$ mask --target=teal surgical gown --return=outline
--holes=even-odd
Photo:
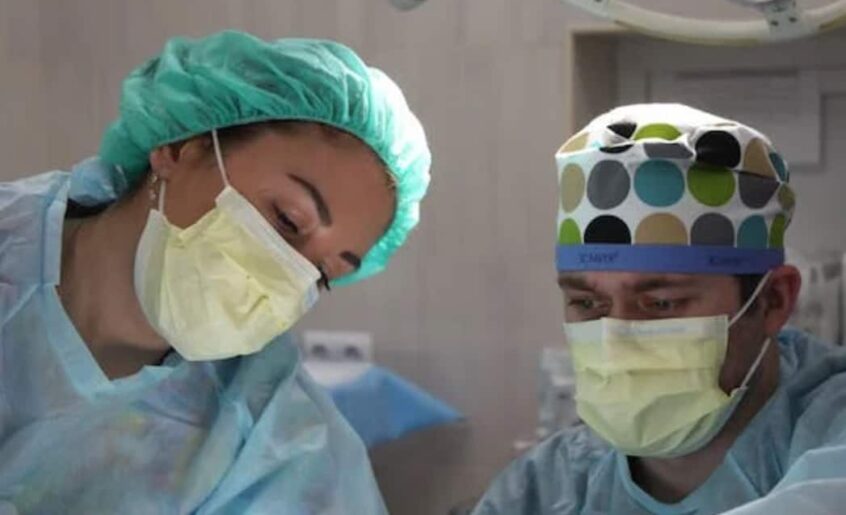
[[[510,465],[494,482],[474,511],[473,515],[668,514],[703,515],[719,513],[762,499],[737,511],[737,515],[756,515],[846,513],[846,494],[836,486],[846,487],[846,352],[815,342],[806,334],[788,329],[779,335],[780,363],[780,383],[774,394],[734,443],[722,463],[702,485],[679,503],[667,504],[655,500],[632,481],[626,458],[597,438],[585,425],[568,429],[543,442]]]
[[[111,381],[102,372],[71,323],[54,290],[59,280],[62,226],[68,198],[90,205],[112,201],[127,190],[121,175],[94,158],[75,167],[72,173],[54,172],[0,185],[0,515],[51,514],[363,514],[385,514],[364,446],[327,397],[301,368],[298,350],[284,335],[256,355],[213,362],[186,362],[173,353],[160,366],[148,366],[133,376]]]

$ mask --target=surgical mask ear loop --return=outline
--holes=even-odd
[[[749,308],[755,301],[760,294],[771,275],[772,271],[768,271],[762,278],[750,297],[742,307],[732,318],[729,323],[730,328],[738,319],[742,317]],[[771,343],[772,339],[768,337],[765,341],[755,360],[751,366],[738,389],[743,389],[747,387],[749,382],[759,366],[768,348]]]
[[[158,209],[160,213],[164,216],[164,208],[166,189],[166,181],[160,180],[160,186],[158,196]]]
[[[748,384],[761,362],[768,348],[771,343],[772,339],[768,337],[765,341],[756,359],[753,363],[743,380],[739,388],[740,389],[746,388]]]
[[[212,137],[216,160],[225,187],[230,187],[230,183],[229,183],[223,162],[222,154],[219,142],[218,135],[216,130],[212,130]],[[164,216],[164,202],[166,191],[166,181],[162,180],[160,184],[158,199],[158,209]]]
[[[218,167],[225,187],[231,187],[227,175],[228,175],[225,169],[222,153],[218,135],[217,130],[213,129],[211,133],[213,142],[214,149]]]
[[[764,275],[747,301],[741,308],[730,320],[728,326],[730,327],[746,313],[750,306],[754,303],[766,284],[772,272],[771,270]]]

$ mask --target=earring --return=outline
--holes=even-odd
[[[149,194],[149,198],[151,203],[155,204],[158,198],[159,193],[156,187],[159,179],[158,175],[154,173],[151,173]]]

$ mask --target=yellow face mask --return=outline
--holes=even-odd
[[[587,322],[564,324],[565,337],[571,351],[576,381],[576,404],[579,417],[605,440],[625,454],[635,456],[672,457],[695,452],[713,439],[731,415],[748,389],[748,384],[771,342],[768,338],[740,386],[727,395],[719,386],[719,376],[726,354],[729,328],[750,306],[768,279],[765,275],[747,303],[731,321],[724,315],[708,317],[636,321],[605,318]]]
[[[164,184],[159,194],[159,210],[151,210],[137,249],[134,275],[136,292],[146,317],[161,336],[186,360],[214,360],[257,352],[273,339],[288,329],[312,307],[318,298],[317,284],[320,274],[315,266],[286,242],[251,204],[229,184],[223,163],[217,133],[212,132],[218,165],[226,186],[216,199],[216,206],[193,225],[182,229],[169,223],[164,214]]]

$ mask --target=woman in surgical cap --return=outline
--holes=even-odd
[[[264,41],[240,32],[224,32],[201,39],[171,39],[161,54],[134,70],[124,81],[119,116],[104,134],[99,154],[66,172],[52,172],[0,186],[0,514],[95,513],[192,513],[381,514],[385,512],[363,446],[323,393],[300,368],[298,352],[285,334],[325,290],[379,273],[418,221],[418,208],[429,181],[430,156],[423,130],[395,84],[379,70],[367,67],[352,50],[335,42],[298,39]]]

